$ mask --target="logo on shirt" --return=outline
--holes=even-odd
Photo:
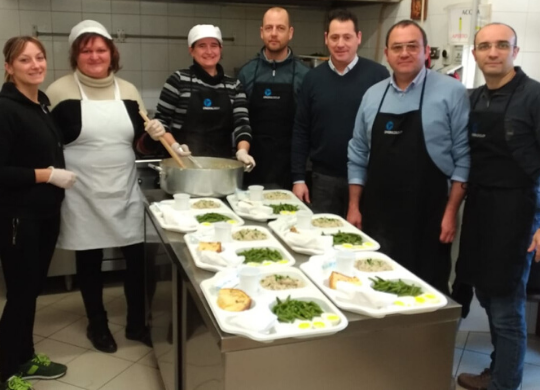
[[[478,138],[485,138],[486,136],[486,134],[482,133],[478,133],[479,129],[479,125],[478,123],[474,123],[470,125],[471,137]]]
[[[272,90],[270,88],[266,88],[268,89],[265,89],[263,99],[278,100],[280,99],[280,96],[273,96],[272,94]]]
[[[384,134],[394,135],[398,135],[402,133],[404,131],[398,130],[393,130],[394,128],[394,122],[392,121],[388,121],[386,124]]]
[[[211,99],[207,98],[203,100],[203,103],[204,107],[201,109],[206,110],[218,110],[221,108],[219,107],[213,107],[212,105],[213,103]]]

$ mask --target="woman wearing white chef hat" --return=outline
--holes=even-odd
[[[102,24],[86,19],[76,25],[69,36],[71,66],[74,72],[55,81],[47,90],[52,106],[52,113],[64,135],[66,167],[77,173],[79,180],[62,205],[60,233],[57,246],[64,249],[76,251],[77,276],[89,322],[87,335],[96,349],[105,352],[116,352],[117,346],[108,327],[107,313],[104,308],[102,294],[103,286],[101,270],[103,248],[120,247],[126,260],[125,289],[127,304],[127,317],[126,338],[140,341],[151,346],[148,330],[145,323],[143,222],[144,214],[143,197],[137,182],[136,174],[134,146],[142,153],[151,151],[157,145],[145,132],[139,110],[146,111],[139,93],[132,84],[115,76],[119,68],[119,53],[110,35]],[[160,124],[154,120],[151,124]]]
[[[236,158],[252,169],[255,165],[254,159],[248,154],[251,140],[251,128],[249,124],[247,99],[242,86],[238,80],[224,74],[223,68],[219,63],[222,52],[222,36],[219,28],[212,25],[195,25],[188,34],[189,53],[193,58],[193,64],[190,68],[176,71],[167,79],[160,96],[155,117],[160,121],[167,133],[157,126],[146,128],[152,138],[157,139],[163,135],[172,144],[187,144],[195,155],[229,158],[236,150]]]

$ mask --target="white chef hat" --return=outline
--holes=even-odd
[[[222,39],[222,35],[219,27],[211,25],[197,25],[192,27],[188,35],[188,46],[190,47],[197,41],[204,38],[214,38],[218,40],[221,44],[223,43]]]
[[[79,23],[73,27],[69,36],[68,41],[70,45],[81,35],[85,33],[95,33],[100,35],[107,39],[112,40],[112,38],[105,27],[100,23],[96,21],[92,20],[84,20]]]

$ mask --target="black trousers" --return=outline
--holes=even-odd
[[[322,174],[317,172],[312,172],[312,192],[311,197],[312,205],[311,207],[314,213],[331,213],[346,218],[348,209],[349,189],[347,178],[337,177]]]
[[[124,288],[127,304],[127,322],[126,333],[136,333],[142,331],[146,325],[145,310],[144,267],[144,243],[139,243],[120,248],[124,256],[126,263],[126,269],[124,277]],[[76,260],[77,276],[86,311],[90,324],[94,324],[98,326],[103,325],[107,318],[103,302],[103,278],[101,268],[103,257],[103,249],[76,251]]]
[[[0,322],[0,380],[5,381],[17,372],[19,366],[32,358],[34,354],[33,331],[37,298],[43,288],[59,232],[60,218],[59,214],[53,217],[38,219],[12,218],[0,218],[0,257],[7,289],[7,301]]]

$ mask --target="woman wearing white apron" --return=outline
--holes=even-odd
[[[107,314],[103,306],[101,264],[103,257],[103,248],[120,247],[126,260],[125,289],[128,310],[127,317],[126,338],[152,345],[145,323],[143,223],[144,214],[143,197],[136,179],[134,143],[139,151],[144,153],[157,144],[145,135],[143,123],[138,114],[139,109],[145,110],[140,97],[134,85],[113,76],[119,68],[119,54],[107,30],[98,22],[87,20],[76,25],[69,36],[71,65],[75,72],[56,81],[48,89],[53,109],[53,114],[64,134],[66,166],[78,175],[79,181],[62,205],[60,233],[57,246],[64,249],[76,251],[77,275],[89,322],[87,335],[96,349],[105,352],[116,352],[117,346],[108,328]]]

